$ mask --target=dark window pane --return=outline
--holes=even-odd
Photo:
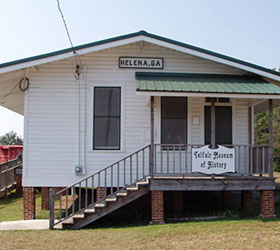
[[[187,115],[187,98],[183,97],[162,97],[161,100],[161,106],[162,112],[161,110],[162,117],[170,118],[172,117],[181,118],[185,118]]]
[[[119,118],[95,118],[95,122],[94,126],[95,130],[94,137],[95,144],[94,142],[95,149],[102,148],[120,149],[119,148],[119,139],[120,135],[119,133],[120,129],[119,124]]]
[[[216,122],[215,136],[216,144],[232,144],[232,107],[215,106],[215,124]],[[210,144],[211,142],[211,109],[208,105],[205,108],[205,144]]]
[[[211,97],[206,97],[205,100],[207,102],[211,102],[212,97],[211,99]],[[214,98],[214,102],[217,102],[217,98]]]
[[[229,103],[230,101],[230,99],[228,98],[218,98],[218,101],[221,103]]]
[[[217,101],[221,103],[229,103],[230,101],[230,99],[228,98],[214,98],[215,101],[213,102],[217,102]],[[206,102],[211,102],[211,99],[213,98],[207,97],[205,99]]]
[[[95,116],[119,116],[120,114],[120,88],[105,88],[97,87],[99,88],[95,88]]]
[[[162,121],[162,129],[161,127],[162,133],[162,143],[165,144],[185,144],[186,142],[186,130],[187,126],[186,123],[186,119],[167,119],[163,118]]]

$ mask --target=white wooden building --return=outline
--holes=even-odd
[[[141,31],[136,33],[126,35],[20,60],[6,63],[0,65],[1,105],[24,116],[24,151],[23,184],[25,192],[33,192],[33,187],[68,187],[56,196],[71,195],[78,190],[79,193],[90,192],[86,187],[101,188],[106,187],[107,192],[100,202],[104,202],[114,195],[118,204],[118,191],[128,191],[126,187],[147,179],[147,190],[162,195],[165,190],[240,190],[248,191],[256,190],[273,192],[275,188],[271,165],[271,154],[272,138],[269,145],[254,145],[253,117],[255,113],[262,112],[278,105],[280,97],[280,73],[249,63],[146,32]],[[204,145],[225,145],[233,150],[234,158],[231,163],[231,170],[226,169],[220,173],[217,166],[207,174],[202,171],[194,171],[194,150]],[[73,216],[90,208],[97,208],[95,194],[92,190],[92,199],[77,209],[73,207],[73,214],[67,214],[66,219],[76,224]],[[83,226],[94,220],[94,214],[84,214],[85,218],[76,228]],[[7,95],[16,84],[21,85],[21,90],[17,88]],[[264,217],[274,215],[263,212]],[[107,170],[96,173],[109,166]],[[176,178],[181,178],[180,185]],[[108,209],[114,209],[111,204]]]

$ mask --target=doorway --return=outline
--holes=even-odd
[[[232,107],[230,106],[215,106],[215,126],[216,124],[215,133],[215,138],[216,144],[232,144]],[[211,144],[211,107],[209,106],[205,106],[204,115],[204,119],[205,139],[205,143],[206,145]]]

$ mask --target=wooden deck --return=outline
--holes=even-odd
[[[188,177],[164,176],[157,176],[150,180],[150,190],[155,191],[159,190],[166,191],[223,191],[246,190],[275,190],[275,178],[269,177],[252,176],[250,177],[242,177],[228,176],[196,177],[186,176]]]

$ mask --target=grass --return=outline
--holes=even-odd
[[[23,220],[23,198],[21,197],[17,197],[14,192],[9,195],[8,199],[0,199],[0,222],[3,221],[8,221]],[[36,194],[36,218],[39,219],[48,219],[49,215],[49,211],[45,210],[41,210],[41,198],[40,194]]]
[[[194,222],[172,224],[114,228],[89,229],[76,231],[51,231],[47,230],[37,231],[4,231],[0,232],[0,236],[1,240],[0,249],[78,249],[162,249],[240,249],[279,249],[280,235],[280,220],[264,222],[257,219],[249,220],[230,220],[210,222]]]
[[[46,250],[51,249],[112,249],[116,250],[123,249],[207,249],[280,249],[280,219],[268,221],[263,221],[257,218],[249,219],[244,219],[228,218],[230,219],[205,222],[198,222],[176,223],[161,225],[133,226],[87,229],[76,231],[52,231],[48,230],[28,231],[0,231],[0,236],[1,240],[0,249],[42,249]],[[23,211],[23,198],[18,198],[13,194],[6,200],[0,200],[0,221],[22,220]],[[48,218],[48,211],[41,210],[41,198],[39,194],[36,197],[36,218]],[[275,173],[276,181],[278,189],[280,189],[280,173]]]

